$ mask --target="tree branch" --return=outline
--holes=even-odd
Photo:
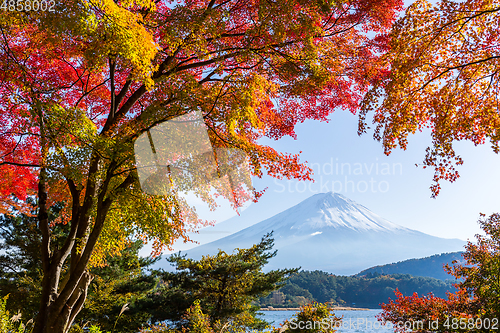
[[[20,163],[12,162],[7,162],[3,161],[5,162],[0,162],[0,166],[3,165],[10,165],[24,167],[41,167],[41,165],[39,164]]]
[[[116,110],[119,106],[123,100],[130,87],[132,82],[131,80],[127,80],[117,96],[116,95],[115,106],[115,113],[116,111]]]
[[[430,79],[421,87],[415,91],[413,92],[417,92],[422,90],[426,88],[429,84],[438,79],[447,73],[453,70],[458,69],[464,68],[470,66],[485,62],[495,59],[500,59],[500,55],[496,56],[493,56],[475,61],[464,64],[451,67],[449,67],[445,70],[443,71],[439,74]],[[434,67],[438,67],[440,66],[436,66]]]

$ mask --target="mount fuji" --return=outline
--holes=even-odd
[[[228,236],[186,251],[189,258],[198,259],[203,255],[216,254],[220,248],[230,254],[236,248],[246,248],[258,242],[267,232],[274,231],[275,247],[278,251],[276,257],[270,260],[264,270],[300,267],[304,270],[320,270],[341,275],[351,275],[369,267],[446,252],[462,251],[466,242],[458,239],[446,239],[433,236],[392,223],[382,218],[363,206],[338,193],[329,192],[316,194],[296,205],[274,216]]]

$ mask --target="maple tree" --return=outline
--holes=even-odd
[[[400,0],[366,1],[316,1],[294,0],[268,1],[229,0],[152,1],[68,0],[55,3],[54,11],[4,11],[0,17],[0,133],[1,213],[17,214],[7,207],[16,204],[19,211],[29,212],[34,206],[22,203],[28,196],[35,197],[39,231],[42,235],[41,255],[43,276],[40,306],[33,332],[66,332],[83,306],[92,277],[88,267],[103,265],[104,256],[118,254],[132,236],[151,241],[157,254],[201,223],[192,207],[171,192],[164,195],[153,195],[141,190],[134,153],[134,141],[154,127],[167,121],[196,112],[201,113],[214,153],[217,148],[236,148],[248,155],[252,175],[309,179],[311,170],[299,162],[299,156],[276,151],[257,142],[263,136],[275,139],[288,135],[294,136],[294,125],[307,119],[324,120],[336,108],[355,111],[367,88],[381,79],[385,67],[379,56],[387,50],[387,33],[401,4]],[[68,236],[56,247],[53,243],[53,230],[58,223],[69,225]],[[193,191],[214,206],[209,184],[200,184]],[[54,204],[64,205],[55,221],[48,220],[48,212]],[[243,184],[235,184],[234,192],[244,197]],[[254,191],[251,198],[256,201],[262,192]]]
[[[465,263],[461,264],[456,262],[451,266],[446,264],[445,269],[456,278],[459,279],[456,285],[458,291],[454,293],[448,293],[448,299],[439,298],[431,294],[419,297],[416,293],[411,296],[405,296],[397,290],[395,300],[390,300],[389,304],[382,304],[382,311],[378,320],[392,322],[398,332],[407,332],[412,331],[423,332],[433,331],[440,332],[463,331],[490,331],[495,330],[495,321],[500,317],[500,301],[498,297],[500,286],[498,279],[498,275],[500,264],[500,214],[496,213],[485,219],[482,213],[479,223],[486,235],[476,235],[477,243],[468,242],[463,255]],[[415,323],[422,322],[421,326]],[[406,327],[403,323],[409,323]]]
[[[447,271],[458,279],[462,279],[459,285],[471,295],[470,306],[471,312],[483,318],[500,318],[500,300],[498,296],[500,291],[500,282],[498,278],[500,269],[500,214],[496,213],[486,218],[483,213],[478,222],[486,235],[476,235],[476,243],[468,242],[465,248],[466,250],[463,255],[467,265],[460,265],[446,266]]]
[[[367,114],[373,114],[373,121],[376,126],[374,138],[382,142],[387,155],[396,147],[406,149],[409,135],[430,127],[432,134],[432,147],[428,147],[422,166],[435,168],[434,183],[431,188],[434,197],[440,192],[440,180],[455,181],[459,176],[455,166],[463,164],[463,159],[454,151],[454,142],[467,139],[477,145],[490,141],[495,152],[499,151],[498,143],[500,138],[500,120],[498,103],[500,58],[500,36],[498,32],[500,9],[498,2],[477,0],[467,1],[455,1],[445,0],[434,3],[424,0],[417,0],[408,7],[404,16],[395,23],[391,36],[390,49],[385,58],[390,67],[384,80],[379,81],[366,96],[360,115],[359,133],[367,132]]]
[[[431,293],[424,296],[420,296],[416,293],[410,296],[405,296],[398,290],[395,291],[396,299],[391,301],[387,304],[382,304],[382,313],[378,315],[378,319],[384,322],[391,322],[396,332],[427,332],[431,331],[440,332],[446,332],[457,331],[457,327],[452,331],[453,319],[459,323],[460,319],[467,321],[471,318],[477,319],[468,313],[469,296],[465,290],[462,289],[457,292],[449,295],[448,299],[436,297]]]

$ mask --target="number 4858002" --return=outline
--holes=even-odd
[[[0,10],[9,11],[44,11],[55,12],[55,0],[0,0]]]
[[[498,326],[499,322],[498,318],[475,318],[477,319],[471,318],[454,318],[448,317],[445,322],[443,326],[448,329],[457,330],[459,329],[464,330],[469,329],[467,330],[478,329],[485,329],[498,330]]]

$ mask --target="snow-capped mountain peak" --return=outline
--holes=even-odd
[[[293,207],[289,209],[297,222],[292,225],[290,229],[303,230],[329,228],[346,228],[359,231],[365,231],[369,230],[380,231],[385,231],[404,230],[405,228],[392,223],[380,217],[369,210],[365,207],[338,193],[329,192],[316,194]],[[269,219],[260,223],[269,223]]]
[[[203,255],[217,253],[218,248],[230,253],[236,248],[248,247],[260,241],[261,237],[269,232],[274,231],[275,248],[278,252],[277,257],[272,259],[266,267],[270,269],[301,266],[305,270],[323,270],[338,274],[354,274],[367,267],[445,252],[461,251],[465,242],[457,239],[445,239],[429,235],[391,223],[371,211],[367,208],[340,194],[329,192],[314,195],[298,204],[272,217],[230,235],[187,251],[188,257],[199,258]]]

